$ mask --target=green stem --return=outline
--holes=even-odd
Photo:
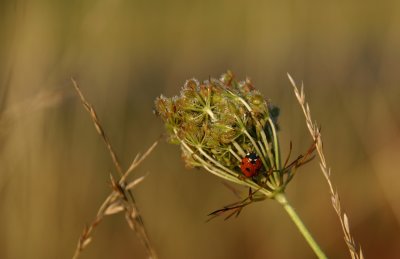
[[[318,258],[323,259],[327,259],[327,257],[313,238],[310,233],[301,220],[296,212],[293,208],[288,202],[284,193],[277,193],[274,198],[277,201],[282,205],[301,233],[311,247]]]

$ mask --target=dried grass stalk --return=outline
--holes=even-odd
[[[92,240],[92,234],[97,225],[102,221],[105,216],[123,212],[125,213],[125,217],[128,224],[131,229],[136,232],[146,249],[150,258],[155,259],[157,258],[156,252],[151,244],[141,216],[131,190],[143,180],[145,175],[130,182],[127,182],[127,178],[131,172],[139,166],[148,156],[156,146],[158,142],[157,140],[143,155],[137,154],[128,169],[124,173],[121,167],[117,156],[101,124],[94,108],[86,99],[75,80],[71,79],[74,87],[84,107],[88,112],[98,133],[104,142],[109,152],[116,170],[120,176],[118,181],[115,179],[111,173],[110,175],[112,190],[111,192],[100,207],[96,216],[92,223],[88,226],[85,227],[80,237],[74,254],[72,259],[77,259],[83,250]]]
[[[320,163],[320,167],[323,173],[328,184],[331,197],[332,205],[339,219],[342,229],[344,236],[345,241],[347,245],[352,259],[364,259],[361,247],[357,250],[357,247],[353,238],[350,232],[349,221],[346,213],[342,212],[338,191],[334,189],[331,179],[331,172],[330,168],[328,168],[323,150],[323,145],[320,128],[316,125],[318,124],[312,120],[309,106],[305,99],[304,88],[303,84],[301,85],[300,92],[292,77],[288,73],[288,77],[294,89],[295,94],[297,99],[300,104],[306,119],[306,123],[310,133],[316,144],[316,149],[319,157]]]

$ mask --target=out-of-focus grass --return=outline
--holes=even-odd
[[[361,4],[355,1],[329,3],[290,1],[203,1],[182,2],[104,1],[3,1],[0,5],[0,222],[0,258],[50,258],[71,256],[84,223],[89,222],[108,193],[108,175],[113,163],[72,91],[69,78],[75,76],[98,113],[125,168],[135,154],[151,144],[163,131],[161,122],[152,115],[153,99],[162,92],[169,96],[177,93],[185,79],[195,76],[200,79],[218,75],[231,68],[240,79],[250,75],[257,88],[281,108],[281,141],[283,148],[292,139],[295,152],[300,153],[311,143],[304,120],[285,73],[290,72],[297,81],[304,80],[313,115],[321,124],[327,159],[333,167],[333,179],[341,194],[342,205],[350,217],[354,236],[362,245],[366,258],[395,258],[399,256],[400,228],[399,188],[400,94],[398,69],[400,65],[400,5],[394,1],[365,1]],[[237,199],[214,177],[200,171],[184,169],[177,146],[161,145],[136,173],[152,173],[135,191],[138,202],[151,238],[161,258],[310,258],[313,254],[284,213],[272,202],[259,203],[246,209],[238,219],[225,222],[218,220],[205,224],[206,213]],[[317,164],[313,163],[301,169],[288,190],[288,197],[325,251],[331,258],[342,258],[348,256],[339,225],[330,204],[328,190]],[[116,216],[102,223],[82,258],[118,258],[145,257],[145,251],[122,218]]]

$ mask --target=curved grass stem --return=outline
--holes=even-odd
[[[287,213],[288,213],[290,217],[307,242],[313,250],[317,257],[321,259],[327,259],[327,257],[324,253],[311,235],[311,234],[305,226],[294,209],[293,208],[288,202],[284,193],[279,193],[275,195],[274,199],[282,205]]]

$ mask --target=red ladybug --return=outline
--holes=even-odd
[[[256,153],[250,152],[252,153],[247,153],[245,157],[242,159],[240,167],[243,174],[247,177],[251,177],[257,174],[259,170],[260,170],[262,166],[262,162],[259,158],[259,157]]]

